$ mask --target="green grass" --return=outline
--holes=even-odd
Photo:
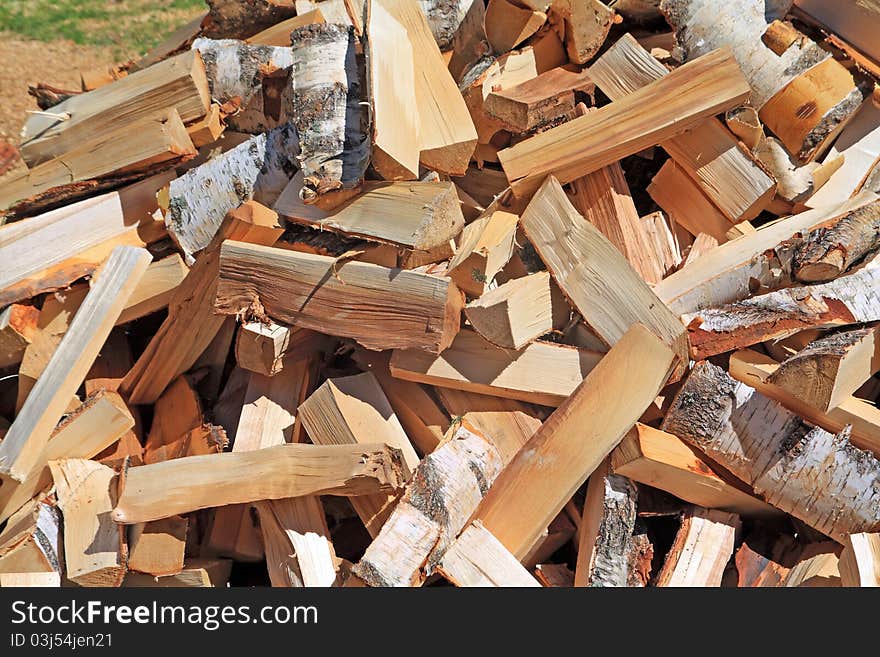
[[[0,31],[15,33],[27,38],[45,41],[67,39],[81,45],[109,46],[119,57],[127,57],[146,52],[176,28],[194,18],[207,9],[203,0],[0,0]]]

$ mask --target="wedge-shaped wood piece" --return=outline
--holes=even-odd
[[[188,51],[88,93],[74,95],[53,107],[49,114],[32,114],[24,126],[21,150],[23,159],[31,167],[69,152],[80,145],[120,128],[130,127],[135,122],[160,110],[175,108],[184,123],[203,117],[210,106],[210,95],[203,62],[198,52]]]
[[[451,261],[447,270],[448,274],[464,292],[471,296],[480,296],[488,285],[510,259],[513,253],[518,219],[517,215],[501,211],[495,211],[472,222],[465,227],[461,234],[455,256]]]
[[[415,71],[415,96],[418,107],[418,126],[420,161],[427,168],[451,175],[464,175],[477,141],[476,131],[462,96],[445,63],[423,12],[416,0],[377,0],[397,22],[405,28],[412,48]]]
[[[116,522],[127,524],[145,522],[205,508],[262,500],[325,494],[355,496],[402,488],[408,472],[398,451],[385,445],[323,446],[291,444],[248,452],[186,457],[130,468],[120,483],[121,492],[112,516]]]
[[[116,249],[99,272],[95,283],[47,366],[0,445],[0,472],[20,482],[24,481],[37,462],[53,430],[88,371],[140,278],[148,267],[151,257],[147,250],[131,247],[121,247]]]
[[[237,334],[235,346],[236,359],[240,367],[250,371],[267,376],[274,376],[283,370],[285,362],[291,362],[300,358],[309,357],[326,348],[329,341],[328,337],[310,330],[283,325],[272,322],[267,323],[256,321],[242,324]]]
[[[129,572],[126,576],[122,587],[176,588],[187,587],[201,588],[206,587],[214,587],[223,588],[227,587],[233,560],[216,558],[199,558],[187,560],[182,571],[175,575],[157,577],[141,573]]]
[[[60,514],[56,507],[37,499],[29,500],[9,518],[0,536],[0,573],[62,572],[63,553],[61,547],[61,521]]]
[[[797,562],[791,569],[781,584],[784,587],[841,587],[841,580],[839,566],[840,546],[830,542],[810,543],[802,552]]]
[[[366,182],[362,188],[362,193],[331,211],[326,211],[317,206],[298,203],[289,197],[294,190],[292,182],[276,203],[275,209],[288,220],[318,228],[416,250],[427,250],[445,243],[459,234],[464,224],[459,199],[453,182],[414,182]]]
[[[205,422],[201,401],[190,381],[185,376],[180,376],[172,382],[157,400],[154,409],[154,414],[149,434],[146,439],[143,461],[148,464],[180,457],[221,452],[226,443],[217,440],[215,428]]]
[[[880,587],[880,533],[859,533],[850,535],[845,539],[843,551],[840,556],[839,569],[842,587]]]
[[[734,223],[754,218],[772,200],[776,187],[774,180],[744,149],[740,148],[735,137],[715,118],[709,118],[661,144],[677,164],[694,182],[723,216]],[[590,77],[610,99],[617,101],[668,74],[667,69],[649,54],[630,34],[625,34],[588,68]]]
[[[880,350],[877,345],[879,327],[874,326],[831,333],[818,338],[781,364],[777,370],[768,378],[768,383],[785,389],[795,397],[823,412],[836,408],[876,373],[880,368]]]
[[[808,286],[786,288],[717,308],[706,309],[682,316],[682,321],[687,327],[691,356],[696,360],[728,351],[787,336],[799,330],[830,328],[880,320],[880,297],[877,292],[880,281],[880,258],[876,258],[862,269],[829,282]]]
[[[749,96],[750,90],[729,50],[720,50],[695,60],[639,90],[607,106],[527,139],[497,154],[516,196],[527,196],[538,188],[546,176],[552,174],[562,183],[567,183],[591,172],[679,134],[704,119],[739,104]]]
[[[195,156],[197,152],[176,110],[172,110],[148,116],[81,144],[64,155],[36,166],[22,175],[7,182],[0,192],[0,208],[10,215],[28,214],[74,200],[91,193],[143,177],[150,170],[172,165]]]
[[[599,338],[609,346],[614,345],[632,324],[639,322],[649,328],[673,349],[679,360],[675,368],[676,379],[687,365],[687,340],[683,325],[666,307],[632,268],[621,254],[596,228],[577,213],[557,180],[551,176],[546,180],[523,213],[521,224],[527,236],[565,296]]]
[[[214,315],[213,304],[216,293],[220,244],[226,239],[244,240],[264,244],[273,244],[283,232],[275,213],[255,203],[246,203],[227,214],[208,251],[200,257],[178,288],[169,302],[168,316],[122,383],[120,389],[133,404],[154,403],[169,384],[192,366],[221,330],[225,318]]]
[[[636,518],[637,488],[627,477],[610,473],[610,458],[606,458],[597,470],[590,476],[581,521],[577,563],[573,586],[616,587],[627,586],[630,553],[632,549],[632,536]]]
[[[771,375],[779,369],[779,363],[766,355],[750,349],[744,349],[731,354],[729,360],[729,374],[734,378],[754,388],[763,395],[780,403],[785,407],[808,422],[833,433],[842,432],[847,425],[851,427],[850,441],[857,447],[872,452],[880,458],[880,411],[874,404],[855,397],[848,397],[835,408],[826,413],[794,396],[787,390],[770,382]]]
[[[319,445],[346,445],[381,442],[400,450],[407,467],[412,471],[419,464],[419,458],[373,374],[368,372],[352,376],[331,378],[315,390],[299,407],[299,416],[312,442]],[[396,501],[394,495],[374,495],[361,497],[352,497],[350,501],[370,535],[375,538],[391,512]]]
[[[155,576],[175,575],[183,570],[188,519],[180,516],[171,517],[132,526],[129,535],[128,568]]]
[[[505,465],[511,460],[524,441],[522,433],[501,431],[497,425],[491,433],[472,430],[466,415],[461,424],[456,427],[453,436],[420,462],[405,493],[361,559],[352,571],[369,586],[418,586],[431,574]]]
[[[70,458],[92,458],[117,441],[134,426],[135,421],[122,399],[116,392],[99,391],[71,414],[57,427],[29,474],[21,484],[7,478],[0,487],[0,522],[12,515],[38,493],[51,485],[52,479],[47,465],[49,461]]]
[[[513,279],[483,294],[465,307],[465,316],[477,332],[490,342],[505,349],[519,350],[537,338],[553,330],[553,315],[550,276],[547,272],[539,272],[519,278]]]
[[[35,572],[33,573],[0,573],[0,588],[12,587],[21,588],[27,587],[34,588],[53,588],[61,586],[61,575],[57,572]]]
[[[663,342],[639,324],[631,328],[560,407],[548,418],[500,476],[474,515],[518,558],[525,556],[545,529],[586,479],[603,461],[654,399],[674,366],[675,355]],[[615,390],[615,395],[608,397],[609,390]]]
[[[110,513],[117,502],[116,477],[114,470],[97,462],[83,459],[64,459],[49,462],[64,522],[64,539],[65,571],[67,578],[82,586],[120,586],[126,570],[127,548],[123,528],[111,520]]]
[[[878,530],[880,523],[880,460],[850,444],[847,429],[835,435],[805,422],[775,402],[729,376],[724,370],[706,361],[697,364],[675,398],[661,428],[680,437],[749,485],[768,502],[841,543],[846,534]]]
[[[546,22],[548,16],[544,13],[521,7],[506,0],[489,0],[485,16],[486,36],[494,52],[500,54],[506,53],[511,50],[533,34]]]
[[[718,240],[710,235],[701,232],[696,236],[682,265],[684,267],[710,252],[719,244]]]
[[[175,254],[151,263],[142,277],[129,299],[125,308],[117,320],[117,325],[126,323],[140,318],[167,307],[176,289],[182,282],[189,271],[179,254]]]
[[[736,534],[740,525],[740,518],[735,514],[698,507],[693,507],[683,514],[681,525],[656,581],[656,586],[665,587],[720,587],[726,565],[733,554]]]
[[[770,558],[752,549],[747,542],[743,542],[742,546],[736,551],[735,562],[738,573],[738,579],[737,586],[741,588],[768,587],[778,587],[788,574],[789,568],[777,562],[775,558]]]
[[[702,507],[723,510],[749,517],[778,515],[779,511],[736,485],[740,482],[733,483],[718,475],[699,453],[674,435],[637,423],[624,438],[611,455],[613,471],[633,480],[668,492],[683,500]]]
[[[723,244],[713,253],[713,257],[699,260],[686,269],[673,273],[655,286],[655,293],[675,314],[684,314],[740,300],[751,295],[755,280],[761,285],[775,288],[786,281],[780,277],[778,263],[787,261],[785,244],[814,230],[841,220],[851,212],[876,201],[877,195],[866,193],[855,197],[842,206],[805,211],[764,227],[750,234]]]
[[[583,64],[590,60],[602,46],[615,19],[615,12],[599,0],[588,0],[580,2],[576,0],[554,0],[551,4],[551,11],[564,20],[565,30],[565,48],[569,59],[574,63]]]
[[[207,145],[212,144],[218,140],[224,131],[226,126],[220,110],[220,106],[216,103],[212,103],[208,113],[201,119],[187,126],[187,132],[195,147],[199,149]]]
[[[38,332],[38,319],[41,311],[32,305],[13,304],[0,311],[0,368],[5,368],[20,363],[27,347]]]
[[[266,314],[280,321],[340,337],[351,337],[370,349],[415,348],[439,353],[449,345],[458,331],[463,299],[455,284],[444,278],[360,262],[342,262],[329,257],[228,241],[221,248],[220,271],[215,310],[223,314],[253,313],[259,317]]]
[[[164,229],[156,230],[152,214],[157,209],[156,192],[173,177],[173,173],[157,175],[119,190],[32,217],[27,220],[0,226],[0,261],[17,263],[15,267],[6,267],[0,270],[0,306],[30,298],[41,293],[65,288],[76,280],[94,272],[117,245],[140,246],[164,237]]]
[[[486,341],[475,332],[466,329],[461,331],[452,344],[438,356],[417,350],[395,350],[390,362],[391,374],[401,379],[550,406],[558,406],[571,394],[602,358],[603,354],[569,346],[543,342],[534,342],[518,350],[504,350]]]
[[[437,568],[439,573],[458,587],[537,587],[541,585],[519,562],[478,520],[465,529],[445,553]]]
[[[274,24],[246,39],[244,42],[255,45],[262,45],[286,47],[290,46],[290,35],[293,30],[304,25],[326,22],[324,17],[320,9],[314,9],[303,14],[295,16]]]

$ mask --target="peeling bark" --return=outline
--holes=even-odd
[[[795,279],[805,283],[825,282],[836,278],[880,248],[880,202],[875,202],[851,212],[832,226],[814,230],[806,237],[802,246],[797,250],[792,263],[792,271]]]

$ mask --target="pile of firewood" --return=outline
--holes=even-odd
[[[0,585],[113,586],[419,586],[725,586],[880,585],[880,234],[880,9],[876,3],[684,0],[208,0],[209,11],[139,60],[82,73],[82,91],[35,85],[39,107],[26,118],[19,151],[29,171],[0,187]]]

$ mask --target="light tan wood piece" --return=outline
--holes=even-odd
[[[710,235],[701,232],[696,237],[690,248],[687,256],[681,266],[686,266],[699,258],[704,256],[718,246],[718,240]]]
[[[747,492],[739,482],[734,483],[718,475],[697,451],[672,434],[637,423],[624,438],[611,455],[613,471],[640,483],[664,490],[683,500],[705,508],[722,510],[748,517],[762,517],[778,515],[779,511]]]
[[[212,144],[218,140],[225,130],[225,124],[221,112],[220,107],[217,103],[213,103],[204,117],[187,126],[187,132],[195,148],[199,149],[207,145]]]
[[[521,7],[506,0],[489,0],[485,16],[486,35],[489,43],[495,53],[502,54],[511,50],[536,32],[543,25],[547,18],[545,13]]]
[[[320,9],[316,8],[310,11],[276,23],[244,40],[247,44],[286,47],[290,46],[290,35],[293,30],[304,25],[326,22]]]
[[[539,587],[539,583],[499,541],[482,525],[482,524],[477,521],[467,527],[449,548],[438,565],[438,572],[455,585],[459,587]]]
[[[272,322],[266,323],[256,321],[242,324],[237,334],[235,349],[236,359],[240,367],[265,376],[273,376],[282,371],[285,361],[293,360],[297,355],[308,356],[318,350],[326,340],[321,335],[306,329],[300,329]]]
[[[733,554],[735,537],[740,525],[740,521],[738,515],[716,510],[710,510],[699,507],[694,507],[683,514],[681,526],[656,581],[656,587],[720,587],[725,567]]]
[[[116,522],[130,524],[148,521],[205,508],[262,500],[326,494],[354,496],[402,488],[407,472],[399,452],[384,445],[324,446],[289,444],[242,453],[227,453],[179,458],[129,469],[120,483],[121,494],[112,515]]]
[[[489,343],[475,332],[466,329],[461,331],[455,341],[438,356],[418,350],[395,350],[390,363],[391,375],[405,380],[452,388],[550,406],[558,406],[574,391],[588,373],[594,369],[603,354],[569,346],[543,342],[533,342],[519,350],[506,350]]]
[[[189,380],[181,375],[171,383],[155,403],[152,424],[145,443],[144,462],[148,464],[185,456],[222,452],[225,443],[219,440],[214,427],[204,421],[201,400]]]
[[[803,551],[798,561],[791,569],[780,586],[786,587],[841,587],[841,580],[839,566],[840,547],[831,542],[809,544]]]
[[[845,540],[839,563],[839,570],[842,587],[880,587],[880,534],[874,533],[850,534]]]
[[[766,587],[779,587],[791,569],[775,561],[775,553],[772,559],[752,549],[745,541],[741,546],[736,552],[735,561],[738,574],[737,586],[741,588]]]
[[[156,577],[141,573],[129,572],[123,583],[123,587],[148,587],[152,588],[161,587],[216,587],[223,588],[227,587],[231,569],[233,563],[230,559],[207,558],[189,559],[185,564],[183,569],[179,574],[162,577]]]
[[[620,441],[663,386],[674,365],[675,355],[661,340],[639,325],[631,328],[569,397],[546,421],[503,472],[474,515],[516,556],[521,557],[528,553],[539,536],[574,493]],[[616,394],[610,398],[608,390],[614,390]]]
[[[280,321],[340,337],[351,337],[368,348],[379,349],[410,347],[437,352],[448,346],[458,331],[463,299],[455,284],[447,279],[404,270],[396,270],[367,263],[342,261],[329,257],[228,241],[221,247],[219,280],[214,310],[223,314],[253,313],[260,318],[264,313]],[[359,299],[370,300],[365,306],[357,304]]]
[[[469,322],[480,335],[496,346],[507,349],[518,350],[553,329],[553,315],[550,276],[547,272],[539,272],[519,278],[513,279],[483,294],[465,307],[465,314]]]
[[[175,575],[183,570],[188,519],[180,516],[171,517],[132,526],[129,535],[128,569],[157,576]]]
[[[97,280],[44,371],[0,445],[0,472],[18,481],[23,481],[37,462],[55,426],[70,402],[71,397],[82,382],[138,281],[148,267],[151,257],[145,249],[122,247],[114,251],[97,276]]]
[[[93,461],[81,459],[64,459],[49,462],[57,496],[64,520],[64,549],[66,577],[82,586],[120,586],[126,570],[127,548],[123,528],[111,520],[110,513],[117,502],[116,475],[113,469]]]
[[[675,136],[704,119],[740,103],[749,96],[749,88],[730,52],[721,50],[705,56],[603,108],[529,138],[510,148],[500,151],[498,156],[516,196],[527,196],[536,190],[547,175],[551,174],[565,184],[620,159]]]
[[[0,588],[11,587],[22,588],[26,587],[37,588],[55,588],[61,586],[61,577],[59,572],[35,572],[33,573],[0,573]]]
[[[606,345],[613,346],[633,323],[641,322],[668,343],[679,358],[674,376],[679,377],[688,363],[686,339],[683,325],[656,297],[648,286],[629,265],[621,254],[596,228],[577,213],[557,180],[551,176],[546,180],[523,213],[521,224],[530,241],[573,308],[581,314],[585,322]]]
[[[61,547],[61,521],[60,514],[55,506],[45,503],[39,498],[28,501],[10,517],[4,529],[0,534],[0,573],[62,572],[63,553]]]
[[[574,0],[554,0],[551,5],[551,10],[564,21],[565,33],[564,39],[568,58],[574,63],[583,64],[590,60],[602,46],[615,19],[615,12],[604,3],[597,0],[589,0],[582,2]]]
[[[125,308],[117,320],[117,326],[138,319],[167,307],[176,289],[182,282],[189,271],[179,254],[175,254],[151,263],[142,277],[134,291],[129,298]]]
[[[40,310],[33,306],[20,304],[13,304],[0,311],[0,368],[5,368],[20,363],[28,346],[32,341],[37,333]]]
[[[455,257],[451,261],[447,270],[448,274],[464,292],[471,296],[480,296],[495,276],[512,257],[519,216],[507,212],[495,211],[474,221],[465,227],[459,239]]]

